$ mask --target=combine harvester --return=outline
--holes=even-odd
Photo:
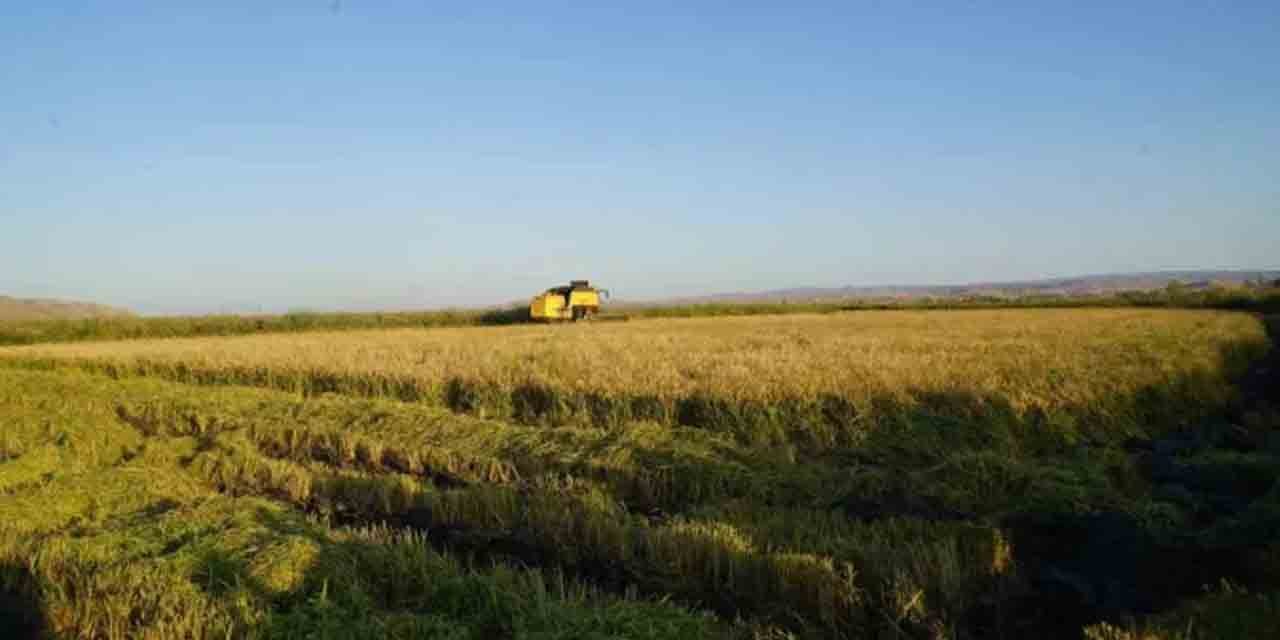
[[[530,304],[530,316],[532,320],[542,322],[590,320],[599,313],[601,297],[609,298],[609,291],[591,287],[587,280],[572,280],[569,286],[555,287],[533,298]]]

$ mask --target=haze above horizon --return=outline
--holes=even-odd
[[[772,8],[726,3],[649,3],[586,8],[557,3],[438,8],[417,3],[330,1],[273,3],[226,2],[205,8],[50,1],[0,9],[0,295],[88,300],[154,313],[472,305],[521,299],[571,278],[586,277],[632,299],[802,287],[946,284],[1175,269],[1277,269],[1280,232],[1280,4],[1076,3],[1052,9],[967,2],[933,9],[890,3],[792,3]]]

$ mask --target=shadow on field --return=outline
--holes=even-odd
[[[496,326],[527,323],[532,321],[529,307],[523,305],[514,307],[493,309],[482,312],[478,319],[478,324]]]
[[[870,431],[921,420],[990,425],[998,438],[1010,434],[1033,446],[1054,449],[1077,444],[1112,445],[1129,438],[1158,437],[1163,431],[1188,427],[1229,410],[1240,400],[1224,396],[1225,386],[1215,372],[1191,371],[1125,395],[1115,394],[1086,405],[1063,405],[1053,410],[1017,409],[1008,397],[980,395],[964,391],[905,390],[902,394],[884,394],[859,403],[835,394],[760,402],[702,393],[663,398],[649,393],[604,393],[572,390],[531,382],[508,388],[480,381],[457,378],[445,381],[438,391],[419,389],[410,380],[397,384],[394,396],[409,401],[439,402],[452,411],[512,421],[528,425],[560,426],[577,425],[611,429],[641,420],[731,434],[740,442],[758,445],[795,445],[803,451],[818,452],[858,447]],[[1242,341],[1222,347],[1218,356],[1224,370],[1237,379],[1264,350],[1261,342]],[[341,387],[343,381],[331,381],[325,389]]]
[[[1007,517],[1002,524],[1011,531],[1017,562],[1029,580],[1030,592],[1019,605],[1030,619],[1060,620],[1063,626],[1046,625],[1036,630],[1041,637],[1077,638],[1079,627],[1102,620],[1119,621],[1167,610],[1225,580],[1256,592],[1280,588],[1280,565],[1275,564],[1276,532],[1280,530],[1280,408],[1275,403],[1280,385],[1280,315],[1265,318],[1272,347],[1261,356],[1249,345],[1224,349],[1221,355],[1239,393],[1213,412],[1145,437],[1130,438],[1122,447],[1135,478],[1150,493],[1137,508],[1106,507],[1081,513],[1057,514],[1026,511]]]
[[[34,580],[26,567],[0,565],[0,638],[19,640],[34,640],[45,637],[47,625],[39,598],[37,597]]]
[[[964,637],[1010,637],[1079,638],[1082,627],[1102,621],[1117,623],[1169,611],[1226,581],[1254,592],[1280,589],[1280,568],[1276,532],[1280,530],[1280,411],[1272,399],[1280,396],[1280,322],[1267,318],[1272,348],[1264,353],[1256,342],[1225,346],[1218,356],[1236,391],[1223,395],[1208,374],[1193,372],[1125,398],[1113,398],[1106,411],[1073,410],[1057,415],[1017,416],[1007,402],[963,393],[923,394],[918,407],[895,420],[871,425],[859,442],[837,452],[860,478],[831,503],[853,518],[870,522],[903,518],[936,522],[989,522],[1009,533],[1019,584],[1003,593],[1004,601],[985,613],[978,606],[966,617]],[[1111,429],[1105,418],[1124,417]]]

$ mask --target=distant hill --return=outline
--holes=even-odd
[[[60,319],[76,319],[133,316],[130,311],[92,303],[38,299],[24,299],[0,295],[0,322],[19,322]]]
[[[766,303],[773,302],[834,302],[859,299],[894,299],[964,297],[980,296],[1011,297],[1034,295],[1078,296],[1107,294],[1128,291],[1145,291],[1164,288],[1176,281],[1190,288],[1203,288],[1213,286],[1241,286],[1260,279],[1270,282],[1280,279],[1280,270],[1229,271],[1223,270],[1187,270],[1138,273],[1106,274],[1036,280],[975,283],[959,285],[902,285],[827,287],[805,287],[749,292],[735,292],[666,299],[646,302],[636,301],[622,302],[621,306],[632,304]]]

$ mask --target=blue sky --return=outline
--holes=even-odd
[[[518,300],[570,278],[591,277],[631,299],[796,286],[948,283],[1174,268],[1277,268],[1280,256],[1280,5],[1274,2],[938,3],[638,3],[586,8],[560,2],[493,4],[328,0],[320,2],[116,3],[80,2],[0,3],[0,294],[92,299],[157,313],[468,305]]]

